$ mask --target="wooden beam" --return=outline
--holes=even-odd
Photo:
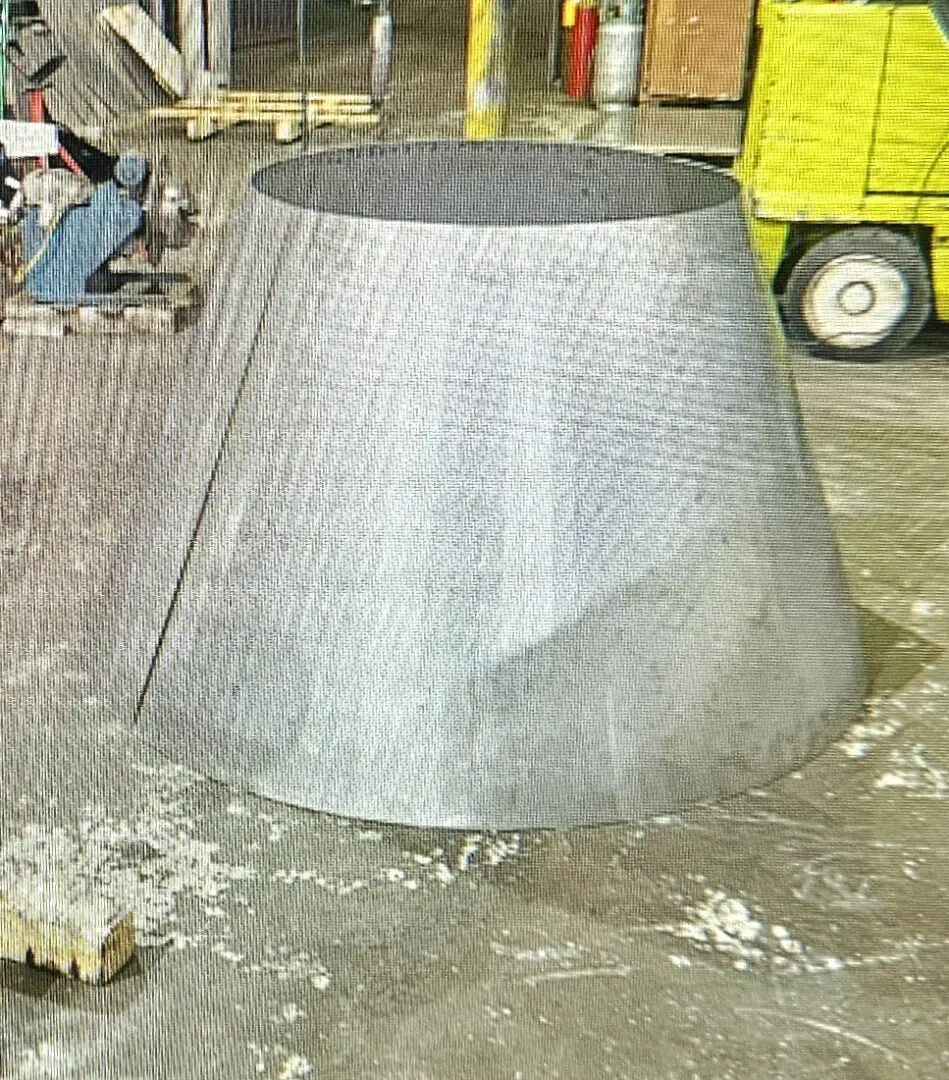
[[[285,91],[230,90],[211,95],[210,102],[233,102],[242,101],[265,102],[284,101],[292,105],[301,101],[301,93],[295,90]],[[326,102],[371,105],[371,98],[369,94],[308,91],[305,96],[308,102]]]
[[[166,32],[166,13],[165,0],[149,0],[149,13],[153,21],[163,34]]]
[[[212,85],[218,88],[223,88],[229,86],[231,78],[232,41],[231,30],[231,0],[205,0],[207,13],[207,36],[208,66],[211,76]]]
[[[231,106],[207,107],[197,104],[183,107],[157,107],[150,110],[149,116],[158,119],[198,120],[210,117],[215,123],[264,122],[279,121],[285,119],[303,118],[303,110],[288,107],[272,108],[237,107]],[[379,121],[378,113],[360,108],[353,110],[326,108],[312,106],[305,111],[308,121],[315,123],[343,123],[355,125],[372,125]]]
[[[104,8],[99,14],[99,18],[130,46],[150,69],[161,87],[174,96],[184,97],[185,87],[181,55],[166,37],[160,28],[137,3],[129,3]]]
[[[204,0],[178,0],[178,16],[180,49],[182,61],[185,96],[192,98],[199,98],[205,95],[210,88],[210,77],[206,69],[206,46]]]

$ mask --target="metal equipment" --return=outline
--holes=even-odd
[[[791,386],[774,354],[780,335],[748,249],[734,181],[718,171],[645,155],[575,145],[483,141],[370,145],[289,159],[258,172],[221,255],[215,284],[160,438],[86,651],[102,659],[101,689],[138,716],[141,732],[176,760],[277,799],[356,817],[452,827],[558,826],[634,818],[767,782],[837,736],[859,712],[864,685],[856,611],[849,599],[817,479],[808,460]]]
[[[190,207],[177,191],[170,192],[151,182],[149,164],[141,154],[125,153],[116,160],[113,178],[96,186],[63,169],[34,170],[23,181],[25,213],[19,227],[25,264],[18,276],[29,296],[39,302],[71,305],[101,303],[116,305],[139,301],[139,296],[121,292],[109,286],[108,261],[137,247],[154,264],[166,247],[181,247],[188,241],[187,215]]]
[[[592,97],[597,107],[605,110],[621,109],[632,104],[637,94],[643,28],[641,6],[637,4],[615,3],[604,8],[598,28],[595,52]]]
[[[14,234],[20,242],[12,282],[21,292],[5,297],[3,328],[8,332],[58,333],[68,328],[69,319],[50,313],[55,309],[97,308],[114,312],[133,307],[139,315],[153,310],[172,317],[189,302],[182,276],[152,273],[166,249],[184,247],[191,241],[194,206],[183,187],[164,182],[159,167],[134,150],[113,157],[48,118],[44,94],[48,82],[65,61],[34,0],[3,0],[0,22],[6,114],[0,114],[0,236],[7,265]],[[149,272],[113,271],[113,262],[127,256],[147,264]],[[85,318],[83,328],[94,328],[96,320]],[[10,90],[18,108],[11,109],[7,97]]]
[[[370,30],[370,98],[373,105],[380,108],[385,99],[391,67],[394,39],[395,25],[390,0],[379,0],[377,10],[372,19]]]
[[[0,122],[0,142],[5,160],[7,200],[0,214],[6,225],[18,228],[22,259],[13,278],[28,300],[38,304],[70,307],[96,305],[117,310],[127,307],[165,306],[162,286],[173,283],[153,273],[111,273],[112,260],[132,253],[150,266],[157,265],[166,249],[184,247],[191,241],[193,207],[186,190],[164,182],[158,169],[137,152],[126,152],[112,159],[51,124],[6,120]],[[19,178],[11,163],[39,159],[52,162],[65,156],[73,168],[47,167],[29,169]],[[24,315],[24,305],[17,297],[7,301],[7,314]],[[68,152],[62,142],[68,141],[77,155]],[[86,163],[87,172],[75,161],[77,156]]]

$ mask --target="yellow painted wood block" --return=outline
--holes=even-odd
[[[135,937],[133,921],[129,914],[113,912],[107,905],[71,895],[65,890],[44,880],[36,879],[4,884],[0,897],[0,959],[30,963],[36,966],[60,972],[82,981],[97,984],[106,983],[116,975],[134,955]]]

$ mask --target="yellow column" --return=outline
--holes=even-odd
[[[490,139],[502,137],[508,99],[509,65],[512,41],[512,0],[470,0],[467,54],[465,128],[465,138],[470,139]]]

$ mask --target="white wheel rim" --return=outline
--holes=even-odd
[[[802,306],[805,320],[814,338],[838,347],[856,349],[872,346],[885,339],[897,326],[907,311],[911,297],[911,289],[902,272],[886,259],[866,254],[847,254],[832,260],[823,266],[812,278],[805,289]]]

